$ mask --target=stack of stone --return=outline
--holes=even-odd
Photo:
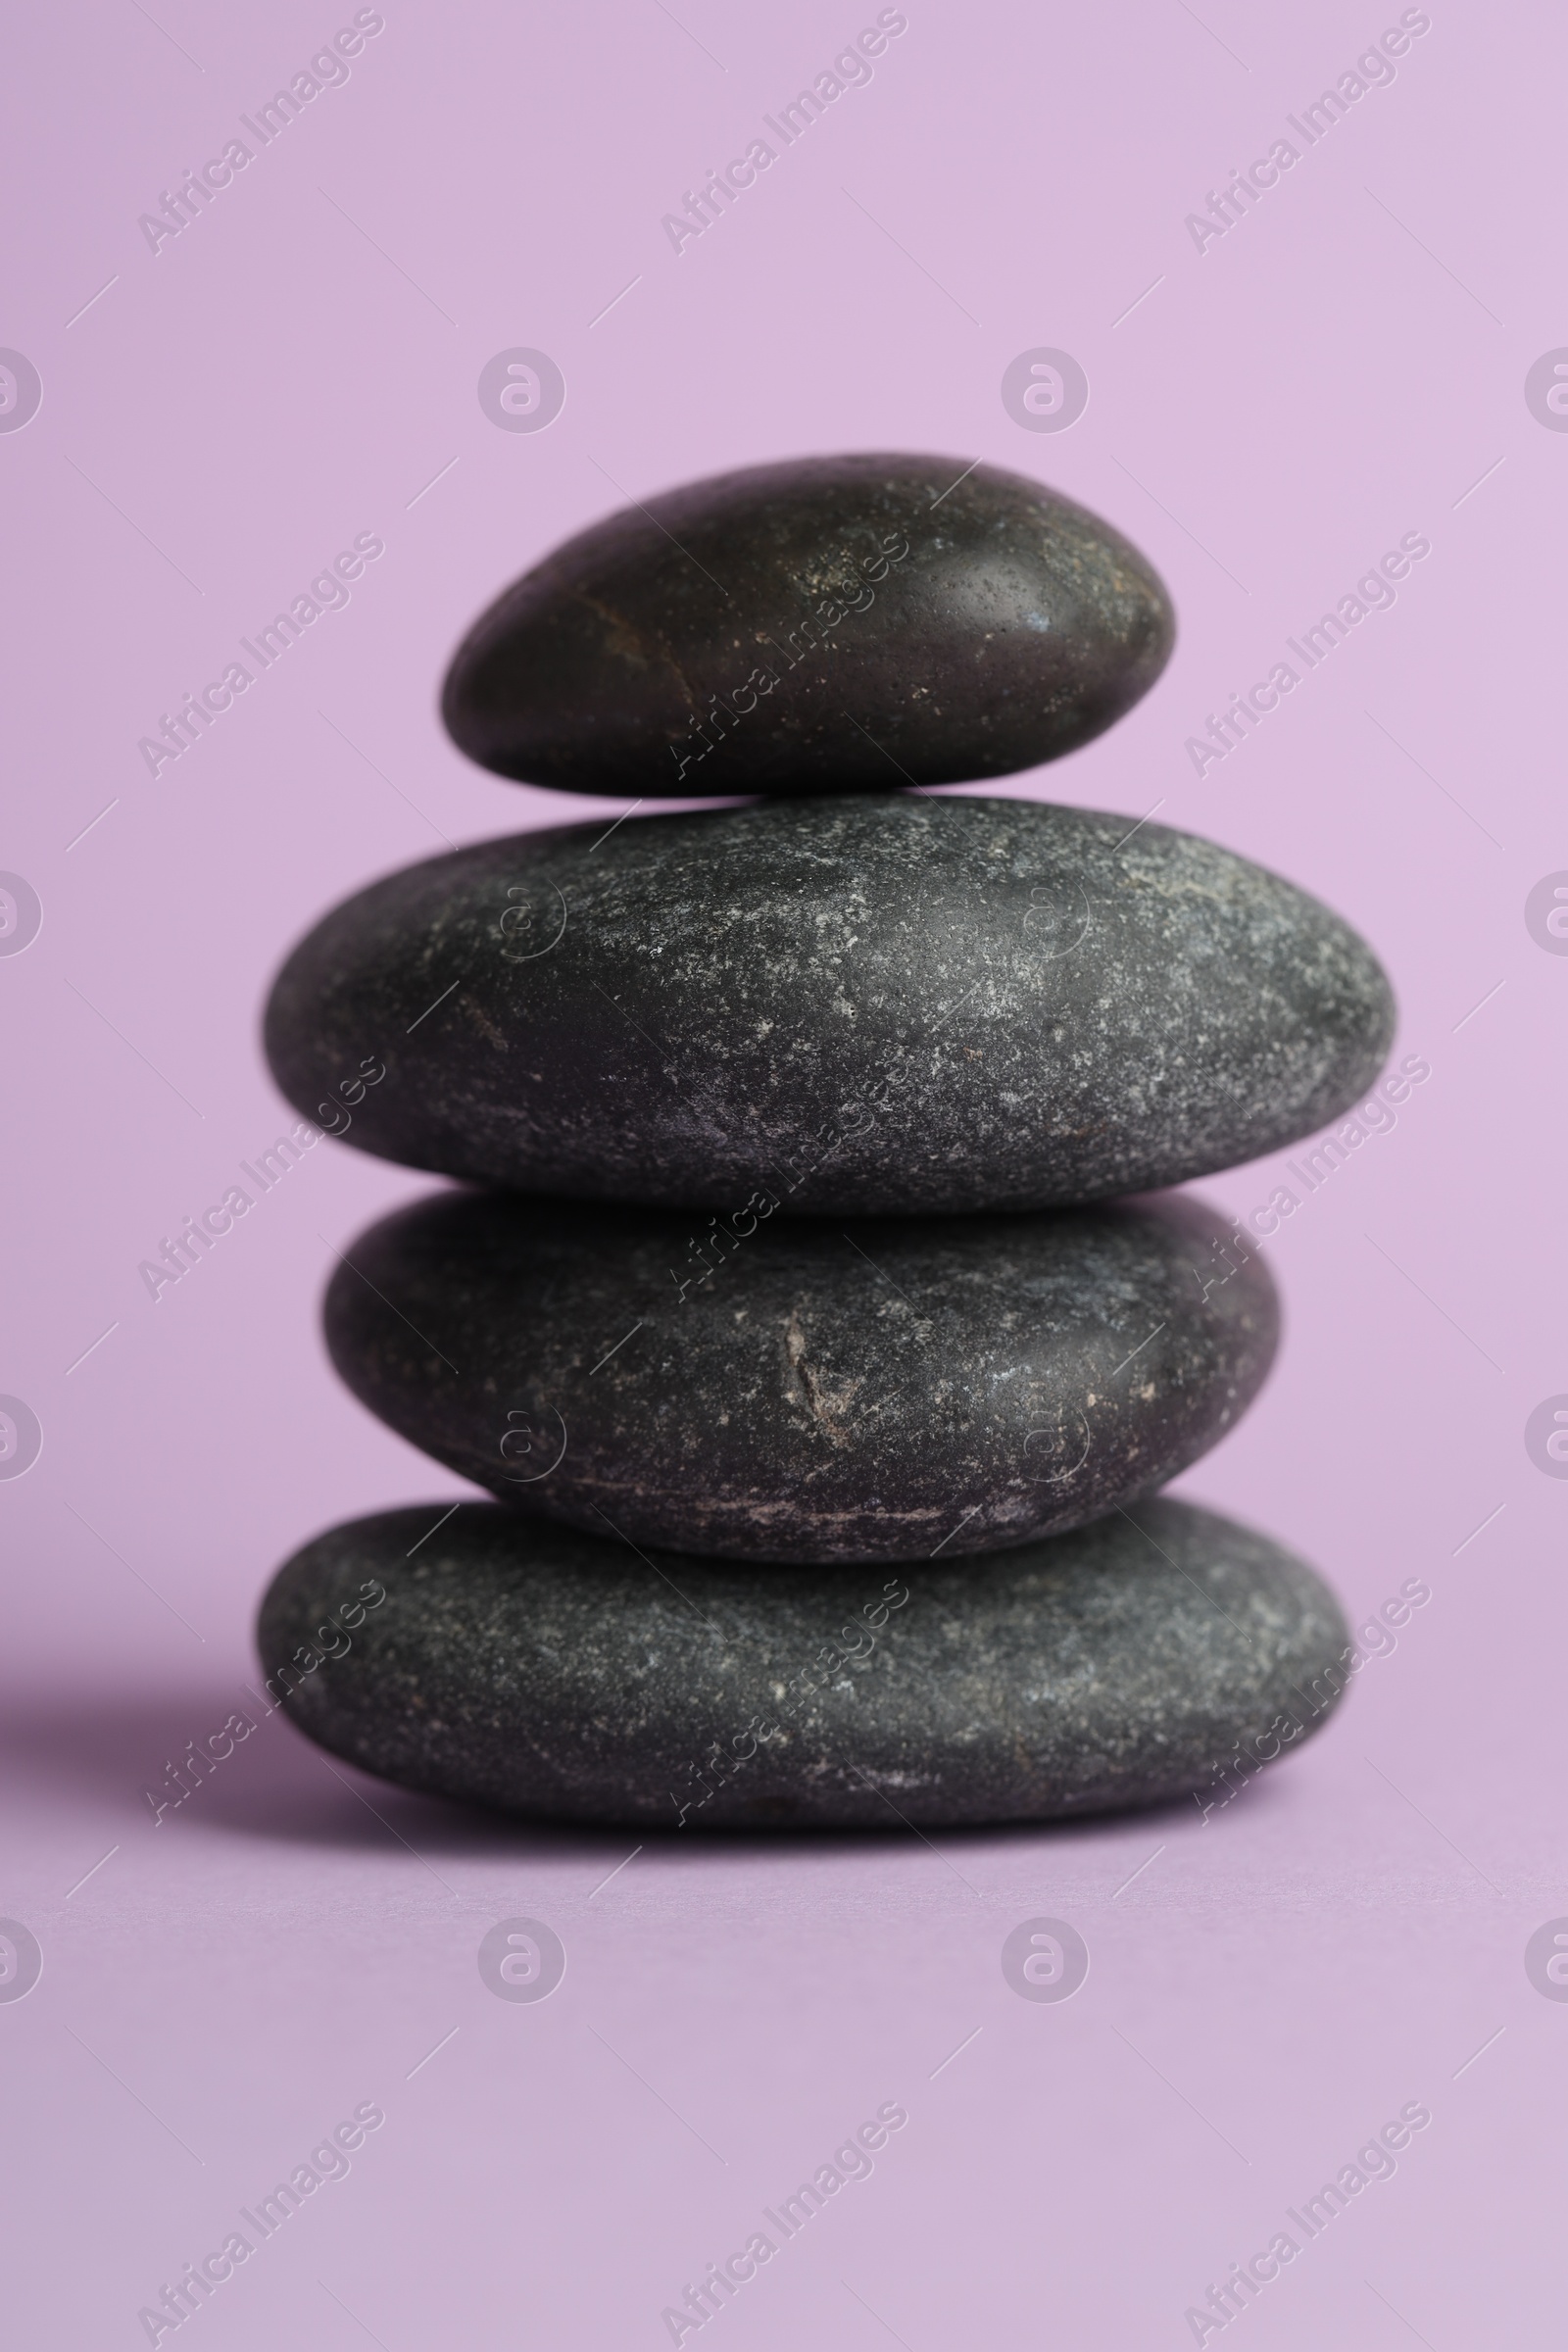
[[[404,1785],[539,1816],[671,1827],[949,1824],[1047,1818],[1178,1796],[1300,1739],[1331,1704],[1348,1631],[1319,1576],[1269,1540],[1155,1492],[1234,1427],[1266,1374],[1278,1336],[1272,1282],[1231,1221],[1170,1186],[1289,1144],[1342,1113],[1373,1080],[1392,1035],[1391,992],[1367,946],[1319,902],[1204,839],[1081,808],[926,789],[1012,772],[1076,749],[1113,722],[1160,673],[1174,634],[1165,591],[1141,555],[1101,520],[1029,480],[943,461],[855,456],[732,473],[612,516],[515,583],[480,619],[453,662],[443,710],[458,745],[501,775],[630,801],[756,796],[751,804],[510,835],[394,873],[329,913],[285,963],[267,1017],[270,1064],[290,1101],[330,1128],[362,1066],[348,1142],[463,1182],[383,1220],[349,1249],[324,1304],[331,1358],[356,1395],[404,1437],[502,1500],[380,1513],[322,1535],[279,1571],[261,1612],[263,1659],[302,1728],[337,1754]]]

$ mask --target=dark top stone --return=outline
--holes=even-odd
[[[1394,1004],[1382,968],[1357,935],[1310,896],[1219,846],[1152,824],[1033,802],[894,794],[647,818],[527,834],[468,848],[384,878],[329,913],[288,958],[267,1011],[267,1049],[280,1087],[301,1111],[375,1153],[477,1181],[584,1197],[736,1209],[761,1185],[787,1207],[836,1213],[1034,1208],[1165,1186],[1284,1147],[1343,1112],[1374,1079],[1393,1034]]]
[[[994,467],[939,457],[847,455],[756,467],[694,483],[619,512],[576,536],[508,589],[477,621],[453,661],[443,695],[443,719],[462,751],[511,778],[591,793],[648,798],[878,789],[998,776],[1063,755],[1099,735],[1147,691],[1166,663],[1175,627],[1165,589],[1146,560],[1107,523],[1038,483]]]
[[[1320,1726],[1344,1688],[1349,1635],[1335,1597],[1315,1572],[1261,1536],[1191,1505],[1147,1500],[1136,1512],[995,1557],[874,1573],[802,1568],[748,1572],[721,1561],[651,1556],[482,1505],[464,1506],[431,1534],[432,1505],[361,1519],[317,1538],[280,1570],[264,1602],[258,1634],[264,1673],[299,1726],[335,1754],[410,1788],[555,1819],[675,1828],[931,1827],[1054,1818],[1196,1794],[1200,1811],[1227,1803],[1256,1770]]]
[[[354,1244],[327,1288],[324,1321],[333,1363],[358,1397],[410,1441],[524,1510],[639,1544],[771,1561],[885,1561],[998,1548],[1081,1523],[1169,1479],[1215,1444],[1257,1392],[1277,1343],[1276,1297],[1259,1257],[1244,1257],[1223,1220],[1186,1197],[1037,1216],[823,1224],[741,1215],[721,1243],[695,1219],[448,1193],[388,1217]]]

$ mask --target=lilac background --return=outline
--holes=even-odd
[[[348,7],[83,4],[15,17],[0,175],[19,240],[0,333],[42,372],[41,412],[0,445],[9,660],[1,858],[42,896],[42,933],[0,969],[7,1051],[0,1382],[41,1417],[42,1458],[4,1486],[5,1742],[14,1760],[0,1902],[43,1942],[42,1983],[0,2018],[17,2341],[130,2346],[138,2312],[363,2100],[385,2106],[385,2129],[203,2308],[207,2347],[667,2343],[659,2313],[885,2100],[905,2102],[909,2127],[711,2326],[731,2348],[1191,2343],[1183,2313],[1409,2100],[1433,2125],[1239,2320],[1253,2350],[1540,2342],[1553,2288],[1568,2018],[1525,1980],[1525,1937],[1567,1906],[1559,1730],[1563,1489],[1526,1457],[1525,1417],[1568,1381],[1560,1308],[1561,962],[1526,934],[1526,893],[1567,859],[1558,748],[1564,442],[1526,412],[1525,369],[1561,340],[1561,18],[1546,8],[1434,5],[1431,32],[1236,228],[1199,256],[1183,219],[1396,19],[1368,0],[1287,13],[1237,0],[1008,9],[910,0],[908,31],[720,223],[676,258],[659,220],[874,17],[853,3],[389,7],[356,67],[156,258],[136,219],[350,19]],[[1281,1367],[1245,1426],[1181,1484],[1314,1556],[1362,1615],[1416,1575],[1434,1594],[1310,1750],[1204,1823],[1194,1808],[1062,1832],[762,1845],[656,1841],[596,1892],[634,1841],[497,1826],[332,1770],[275,1720],[156,1830],[140,1790],[242,1700],[255,1598],[279,1558],[332,1519],[461,1490],[358,1408],[327,1373],[315,1319],[331,1247],[427,1181],[323,1145],[156,1306],[135,1266],[280,1130],[255,1033],[269,974],[299,930],[366,878],[459,842],[596,811],[466,767],[438,732],[433,691],[455,636],[508,576],[627,495],[731,465],[841,446],[936,450],[1032,471],[1106,514],[1147,549],[1174,590],[1182,636],[1165,679],[1107,739],[1010,787],[1204,831],[1325,895],[1385,956],[1430,1083],[1269,1245],[1290,1316]],[[354,592],[155,783],[136,741],[362,530],[387,543]],[[1433,554],[1241,750],[1198,779],[1183,741],[1408,530]],[[519,1911],[550,1921],[569,1949],[564,1984],[539,2008],[493,2000],[473,1965],[482,1932]],[[1069,1919],[1093,1951],[1088,1984],[1060,2008],[1016,1999],[997,1965],[1006,1932],[1040,1912]],[[1060,438],[1020,431],[998,397],[1004,367],[1032,345],[1064,346],[1089,371],[1089,411]],[[541,346],[565,372],[566,408],[541,435],[495,430],[474,397],[480,367],[509,345]],[[1257,1164],[1202,1188],[1244,1212],[1276,1181]]]

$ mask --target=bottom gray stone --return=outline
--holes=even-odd
[[[889,1829],[1048,1820],[1211,1792],[1215,1802],[1322,1724],[1343,1690],[1349,1636],[1337,1600],[1317,1573],[1267,1539],[1203,1509],[1152,1498],[1081,1529],[998,1554],[868,1569],[748,1566],[670,1553],[651,1555],[490,1504],[463,1505],[431,1533],[429,1507],[381,1513],[325,1532],[284,1564],[264,1599],[258,1633],[265,1675],[299,1727],[330,1751],[402,1786],[535,1817],[644,1828]]]

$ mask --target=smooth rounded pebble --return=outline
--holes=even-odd
[[[1135,1512],[988,1559],[909,1566],[892,1574],[801,1568],[753,1573],[721,1561],[651,1556],[482,1505],[464,1506],[431,1533],[432,1505],[343,1524],[312,1542],[279,1571],[263,1603],[258,1634],[264,1673],[299,1727],[334,1753],[403,1786],[539,1817],[675,1829],[908,1828],[1044,1820],[1194,1795],[1203,1817],[1326,1720],[1345,1685],[1349,1637],[1338,1601],[1316,1572],[1262,1536],[1192,1505],[1147,1500]]]
[[[1175,623],[1165,588],[1146,560],[1107,523],[1032,479],[944,457],[852,455],[780,463],[699,481],[617,512],[567,542],[513,585],[480,616],[455,657],[443,691],[443,719],[460,750],[503,775],[564,789],[643,799],[862,790],[991,777],[1057,758],[1097,736],[1147,692],[1169,659]]]
[[[1243,1413],[1268,1369],[1278,1335],[1273,1283],[1217,1213],[1183,1196],[1038,1216],[839,1223],[742,1216],[722,1243],[694,1219],[449,1192],[393,1214],[352,1244],[328,1286],[323,1316],[332,1362],[356,1396],[411,1442],[523,1510],[634,1544],[766,1561],[889,1561],[995,1549],[1079,1524],[1168,1480],[1212,1446]]]
[[[1372,1083],[1393,1038],[1394,1000],[1377,958],[1348,925],[1296,886],[1206,840],[1126,817],[1015,800],[892,794],[660,816],[546,831],[480,844],[387,876],[329,912],[287,959],[270,996],[265,1041],[278,1085],[302,1113],[373,1153],[471,1180],[567,1196],[737,1210],[762,1186],[788,1208],[834,1214],[1037,1208],[1163,1187],[1283,1148],[1342,1114]]]

